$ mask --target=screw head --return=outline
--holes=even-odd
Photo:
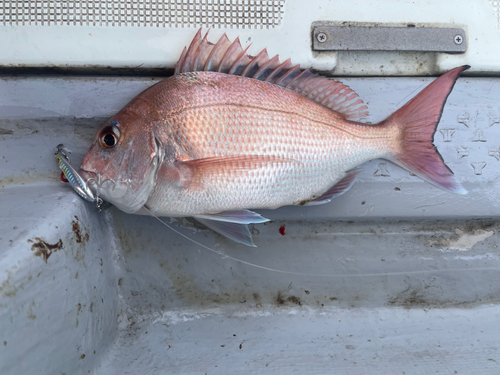
[[[323,32],[319,32],[321,33],[318,33],[316,38],[319,43],[323,43],[326,42],[327,38],[327,35]]]
[[[454,38],[454,40],[455,44],[459,45],[463,43],[463,39],[465,39],[460,35],[456,35]]]

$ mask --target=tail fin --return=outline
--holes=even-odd
[[[462,72],[471,67],[466,65],[452,70],[441,76],[429,85],[415,97],[383,122],[384,125],[397,128],[401,142],[398,147],[398,153],[388,159],[392,161],[441,189],[458,194],[467,194],[467,191],[463,188],[450,169],[445,165],[441,156],[433,144],[433,137],[442,114],[444,104],[458,77]]]

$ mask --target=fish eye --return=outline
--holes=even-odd
[[[117,126],[113,124],[112,126],[105,127],[101,132],[99,137],[101,145],[106,148],[112,148],[116,146],[117,145],[120,138],[120,132]]]

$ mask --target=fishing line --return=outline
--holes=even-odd
[[[395,276],[399,275],[403,276],[411,274],[421,274],[445,272],[468,271],[500,271],[500,268],[496,267],[486,267],[473,269],[467,268],[458,268],[438,270],[427,270],[405,271],[396,272],[378,273],[352,274],[325,274],[305,273],[281,270],[263,266],[242,260],[231,256],[211,248],[189,237],[168,224],[155,215],[145,206],[142,207],[153,217],[175,233],[201,247],[220,256],[224,259],[227,258],[240,263],[263,270],[286,274],[301,276],[330,277],[367,277],[390,276]]]
[[[174,232],[178,234],[184,238],[202,247],[203,248],[219,255],[223,258],[227,258],[246,265],[269,271],[277,272],[281,273],[298,275],[309,276],[317,276],[316,274],[300,273],[289,271],[285,271],[262,266],[245,261],[228,255],[202,244],[179,231],[174,228],[166,223],[158,217],[151,212],[146,206],[143,206],[146,211],[153,217],[159,221]],[[321,275],[324,276],[337,276],[335,275]]]

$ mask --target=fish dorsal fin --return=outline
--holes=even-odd
[[[225,33],[215,45],[207,40],[208,31],[203,38],[200,28],[189,47],[184,49],[175,68],[175,74],[197,71],[210,71],[242,76],[268,82],[291,89],[308,98],[343,115],[350,120],[357,120],[368,116],[368,108],[355,92],[347,86],[339,82],[313,73],[308,69],[302,70],[299,65],[293,65],[290,58],[281,63],[278,55],[269,58],[266,48],[255,56],[247,54],[248,46],[244,51],[238,38],[231,43]]]

